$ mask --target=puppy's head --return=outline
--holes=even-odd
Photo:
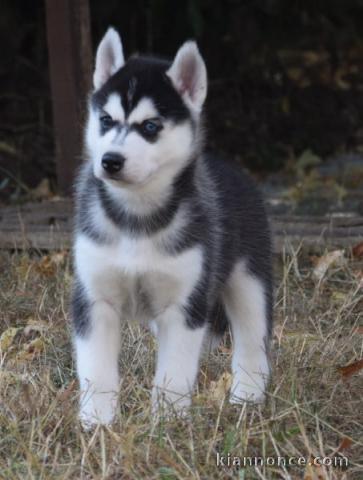
[[[93,166],[95,176],[105,181],[123,188],[139,188],[153,180],[163,177],[172,179],[190,160],[198,148],[198,125],[207,90],[207,78],[205,64],[194,42],[188,41],[182,45],[171,64],[165,61],[146,57],[132,57],[125,62],[120,37],[114,29],[110,28],[105,35],[97,50],[93,81],[95,89],[90,99],[88,123],[86,130],[86,147]]]

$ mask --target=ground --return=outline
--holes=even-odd
[[[362,260],[344,252],[320,259],[301,251],[280,256],[275,259],[276,283],[275,318],[272,351],[272,378],[265,405],[230,406],[225,397],[229,379],[230,342],[228,336],[219,348],[203,359],[193,410],[188,418],[161,419],[150,415],[149,395],[154,364],[155,343],[150,334],[136,325],[128,326],[124,333],[120,366],[124,377],[120,397],[120,412],[113,428],[99,428],[92,432],[83,432],[76,417],[77,390],[68,316],[69,293],[72,277],[70,256],[66,251],[43,256],[39,253],[0,253],[0,408],[0,479],[7,479],[224,479],[229,478],[252,479],[359,479],[363,468],[359,462],[363,457],[362,379],[358,361],[362,354],[362,309],[363,303]],[[309,461],[314,457],[327,457],[324,463],[349,463],[348,469],[336,467],[277,466],[277,457],[301,457]],[[227,465],[247,457],[272,457],[269,464],[238,469]]]

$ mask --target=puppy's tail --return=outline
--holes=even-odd
[[[228,320],[224,306],[222,302],[218,301],[216,303],[209,321],[209,333],[206,339],[206,348],[211,351],[218,347],[228,327]]]

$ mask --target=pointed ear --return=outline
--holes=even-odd
[[[176,55],[172,65],[166,73],[171,79],[174,86],[189,106],[199,113],[201,110],[207,94],[207,75],[205,63],[199,52],[197,45],[194,41],[187,41],[181,46]]]
[[[116,30],[110,27],[107,31],[100,43],[97,50],[95,64],[95,69],[93,77],[93,82],[95,89],[99,89],[114,73],[122,67],[124,63],[124,59],[122,45],[120,37]]]

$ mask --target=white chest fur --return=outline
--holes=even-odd
[[[202,250],[198,247],[194,247],[179,254],[170,254],[165,252],[160,243],[160,237],[146,237],[138,239],[120,234],[119,238],[110,244],[99,244],[82,234],[78,234],[75,245],[75,257],[77,273],[89,296],[92,301],[105,300],[122,309],[131,306],[132,316],[137,315],[138,307],[137,303],[141,292],[146,296],[153,312],[159,312],[173,304],[183,304],[197,283],[202,269]]]

